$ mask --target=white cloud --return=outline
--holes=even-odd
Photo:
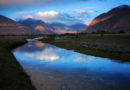
[[[46,18],[55,18],[60,14],[57,12],[52,10],[52,11],[39,12],[38,11],[35,15],[39,17]]]
[[[32,18],[42,20],[46,22],[50,22],[54,21],[57,17],[58,19],[59,14],[60,13],[53,10],[49,11],[41,12],[41,11],[34,13],[35,14],[25,16],[24,19],[28,18]]]

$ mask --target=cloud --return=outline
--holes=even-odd
[[[85,12],[78,12],[82,14],[75,14],[63,13],[52,10],[51,11],[47,11],[43,12],[39,11],[41,12],[37,12],[33,14],[25,16],[24,19],[29,18],[31,18],[41,20],[48,23],[57,22],[69,24],[72,24],[80,22],[85,22],[83,21],[89,17],[89,15]]]
[[[42,11],[38,12],[34,13],[35,14],[25,16],[24,19],[28,18],[32,18],[45,21],[46,22],[52,22],[56,20],[59,16],[59,13],[55,11],[51,10],[51,11],[40,12]]]
[[[60,15],[59,14],[59,13],[55,11],[52,10],[52,11],[39,12],[36,13],[36,17],[37,16],[44,18],[55,18]]]

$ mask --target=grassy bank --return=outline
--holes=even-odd
[[[10,51],[12,49],[15,47],[16,47],[25,43],[27,42],[23,39],[28,37],[26,36],[0,36],[0,90],[35,90],[35,88],[32,84],[30,80],[30,77],[25,73],[20,65],[16,60]]]
[[[64,48],[74,50],[78,52],[90,55],[98,56],[103,57],[105,57],[118,60],[125,61],[130,61],[130,35],[128,34],[107,34],[102,36],[99,34],[86,34],[82,35],[84,34],[80,35],[69,35],[55,36],[51,36],[47,38],[40,40],[47,43],[48,43]]]

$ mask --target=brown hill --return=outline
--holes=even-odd
[[[1,15],[0,16],[0,35],[20,35],[27,34],[31,34],[34,32],[29,28],[24,26],[18,23],[13,20]]]
[[[95,18],[90,24],[91,25],[86,26],[88,27],[81,32],[84,32],[86,33],[99,32],[103,31],[108,32],[130,32],[130,22],[129,24],[130,18],[130,6],[126,5],[124,5],[114,8],[108,12],[106,13],[104,13]]]

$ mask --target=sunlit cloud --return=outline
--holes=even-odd
[[[57,19],[59,15],[59,12],[57,12],[53,10],[49,11],[45,11],[45,12],[40,11],[35,13],[31,15],[28,15],[24,17],[25,19],[28,18],[32,18],[42,20],[46,22],[51,22],[56,20],[54,19]]]
[[[57,12],[52,10],[52,11],[39,12],[36,13],[36,17],[37,16],[45,18],[55,18],[60,14]]]

